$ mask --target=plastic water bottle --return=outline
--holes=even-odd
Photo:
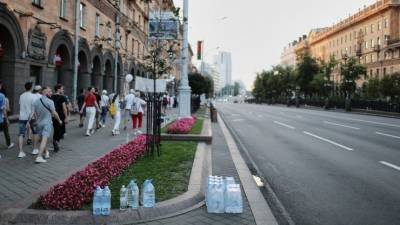
[[[154,187],[152,183],[152,180],[147,180],[144,182],[143,189],[143,207],[147,208],[151,208],[155,206],[155,192]]]
[[[243,211],[243,203],[241,193],[240,185],[238,184],[229,184],[227,187],[225,203],[225,212],[228,213],[242,213]]]
[[[131,180],[127,187],[127,204],[128,208],[132,208],[132,197],[133,199],[132,192],[132,187],[134,184],[134,180]]]
[[[111,207],[111,192],[108,186],[106,186],[103,191],[102,208],[102,215],[106,216],[110,215]]]
[[[132,197],[131,208],[136,209],[139,207],[139,188],[137,184],[135,183],[137,182],[133,182],[133,184],[131,188]]]
[[[102,202],[103,194],[103,190],[98,186],[97,185],[95,192],[94,190],[93,201],[93,215],[96,216],[100,216],[101,214]]]
[[[123,185],[120,191],[120,210],[126,210],[127,208],[127,190],[124,185]]]

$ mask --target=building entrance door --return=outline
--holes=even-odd
[[[34,85],[38,85],[40,84],[40,80],[41,72],[42,68],[40,66],[36,66],[32,65],[30,67],[30,81],[34,83]]]

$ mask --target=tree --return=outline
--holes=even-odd
[[[193,94],[195,94],[200,95],[205,93],[208,91],[206,86],[207,86],[205,78],[201,74],[197,73],[193,73],[188,76],[189,80],[189,84],[191,88]]]
[[[400,95],[400,73],[394,73],[394,74],[387,76],[384,77],[380,82],[379,89],[381,94],[385,97],[389,97],[393,98]]]
[[[380,96],[380,80],[377,78],[372,78],[370,79],[369,79],[365,86],[365,93],[368,98],[379,98]]]
[[[233,91],[234,89],[233,93],[235,93],[232,95],[237,96],[240,94],[240,84],[237,82],[235,82],[233,86]]]
[[[204,76],[205,82],[205,93],[207,98],[214,97],[214,82],[212,78],[208,76],[206,76],[205,78]]]
[[[352,57],[347,60],[341,66],[342,86],[343,88],[346,92],[346,110],[349,111],[351,110],[351,102],[352,94],[355,90],[356,89],[356,85],[355,81],[361,78],[361,76],[366,74],[366,67],[360,64],[359,64],[358,60]]]
[[[311,94],[311,90],[310,83],[319,72],[320,68],[316,60],[309,55],[310,54],[305,54],[301,59],[297,66],[297,77],[296,82],[300,87],[301,91],[302,91],[306,94],[304,95],[309,95]]]

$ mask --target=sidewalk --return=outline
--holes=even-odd
[[[242,193],[244,210],[243,214],[208,214],[205,206],[175,217],[170,218],[141,224],[150,225],[216,225],[220,225],[224,224],[229,225],[247,225],[256,224],[253,215],[242,187]],[[213,136],[212,149],[212,167],[213,175],[224,176],[233,176],[236,182],[240,182],[240,180],[228,148],[228,146],[219,124],[213,122],[212,127]]]
[[[16,123],[10,125],[10,135],[12,140],[15,144],[14,148],[6,150],[5,141],[2,134],[0,134],[0,153],[2,157],[0,161],[0,199],[0,208],[19,207],[27,207],[39,197],[38,193],[45,191],[58,182],[62,181],[75,171],[83,168],[89,163],[93,161],[107,153],[117,146],[133,138],[133,132],[131,128],[123,132],[123,123],[121,123],[121,134],[117,136],[112,136],[111,133],[113,122],[111,118],[107,118],[107,127],[97,130],[95,134],[90,137],[84,136],[85,132],[85,128],[78,128],[78,119],[75,115],[67,126],[67,136],[60,143],[61,150],[56,153],[50,150],[50,158],[47,163],[39,164],[34,163],[35,156],[31,156],[32,146],[24,145],[24,150],[27,156],[21,159],[17,158],[18,152],[17,142],[18,124]],[[52,148],[52,142],[51,138],[47,146]],[[145,133],[145,124],[141,130]]]

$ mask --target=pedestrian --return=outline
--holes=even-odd
[[[162,106],[163,112],[165,115],[166,111],[168,104],[168,100],[167,95],[164,94],[162,100]]]
[[[135,107],[136,108],[132,108],[133,114],[132,112],[132,117],[134,133],[135,135],[140,134],[142,134],[142,131],[140,130],[142,127],[143,114],[144,114],[143,106],[146,105],[146,101],[140,98],[140,93],[137,93],[136,96],[137,96],[135,99],[135,104],[131,107]]]
[[[122,95],[115,94],[112,99],[110,108],[111,107],[115,108],[114,122],[114,126],[112,131],[112,135],[114,136],[120,134],[120,130],[119,130],[121,119],[121,112],[122,106],[121,102],[123,101]]]
[[[110,105],[109,100],[110,100],[108,96],[107,95],[107,91],[103,89],[100,103],[101,111],[101,117],[100,126],[104,128],[106,123],[106,119],[108,111],[109,105]]]
[[[135,98],[135,94],[134,96],[135,91],[132,89],[130,89],[129,94],[124,98],[125,102],[124,100],[125,109],[123,113],[124,121],[124,130],[128,129],[127,128],[127,125],[129,121],[129,118],[131,118],[131,111],[132,103],[133,105]]]
[[[58,115],[62,122],[60,125],[53,117],[53,127],[54,131],[53,136],[53,140],[54,152],[58,152],[59,150],[59,144],[60,140],[64,138],[64,136],[66,129],[66,125],[68,122],[68,101],[65,95],[64,94],[64,86],[61,84],[57,84],[54,89],[55,93],[51,96],[51,100],[53,100],[55,108],[56,111]]]
[[[36,99],[34,95],[31,93],[33,84],[32,82],[28,82],[24,84],[25,90],[25,92],[20,96],[19,101],[20,108],[19,117],[19,133],[18,137],[19,151],[18,158],[22,158],[26,156],[25,152],[23,150],[23,142],[28,129],[31,129],[31,127],[28,123],[32,118],[29,117],[32,115],[33,106],[34,102]],[[36,147],[37,146],[33,146],[32,156],[33,155],[37,155],[39,151]],[[36,131],[32,130],[33,135],[35,135]]]
[[[9,101],[7,97],[6,91],[4,85],[2,84],[0,89],[0,93],[4,95],[4,109],[2,110],[3,116],[3,122],[4,123],[0,124],[0,131],[3,131],[5,138],[7,146],[7,149],[12,149],[10,148],[14,147],[14,143],[11,142],[11,140],[9,132],[9,124],[8,114],[11,110],[10,111]],[[0,102],[0,109],[2,109],[3,108]]]
[[[94,87],[90,87],[89,89],[88,87],[88,93],[85,98],[85,100],[80,111],[80,113],[83,113],[84,108],[86,111],[86,117],[88,120],[86,134],[86,136],[92,136],[90,135],[94,133],[93,125],[94,126],[96,112],[99,111],[99,105],[98,105],[96,97],[94,93],[95,93],[95,89]]]
[[[39,146],[39,137],[37,133],[37,126],[36,119],[37,118],[33,117],[29,120],[29,126],[33,132],[33,146]],[[41,92],[42,88],[40,85],[36,85],[33,89],[32,93],[34,97],[33,102],[34,103],[42,97]],[[38,147],[34,147],[34,149],[36,148]],[[37,151],[38,153],[38,150]]]
[[[169,105],[171,110],[173,108],[175,103],[174,98],[174,96],[171,96],[169,100]]]
[[[81,89],[80,92],[79,96],[77,97],[78,111],[81,109],[84,103],[85,98],[85,94],[84,89]],[[84,126],[83,124],[86,112],[84,111],[81,113],[79,113],[80,117],[80,120],[79,127],[83,127]]]
[[[49,152],[46,147],[49,136],[50,137],[52,130],[52,118],[54,117],[56,122],[58,122],[61,126],[63,123],[56,111],[54,103],[51,99],[52,91],[50,87],[44,87],[42,91],[42,96],[39,100],[35,101],[33,108],[33,114],[35,115],[37,126],[37,132],[41,140],[38,154],[35,160],[36,163],[45,163],[50,156]]]
[[[97,88],[95,88],[95,93],[94,93],[96,97],[96,101],[98,105],[100,110],[98,111],[96,111],[96,117],[95,115],[96,121],[96,130],[101,128],[100,124],[101,110],[100,106],[101,98],[101,94],[100,96],[99,92]]]

